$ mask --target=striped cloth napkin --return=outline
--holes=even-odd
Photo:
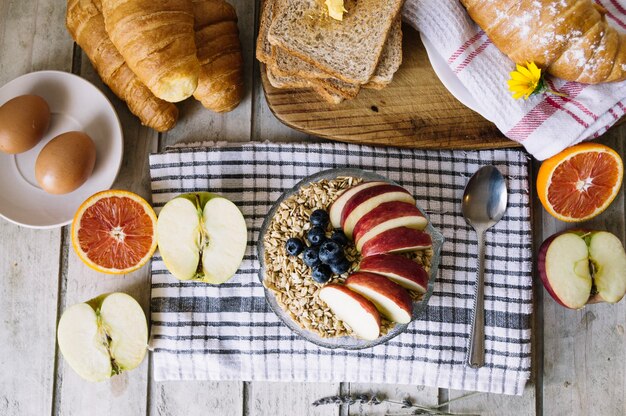
[[[520,395],[530,375],[530,319],[532,311],[531,242],[527,157],[520,149],[469,152],[426,151],[327,143],[322,144],[249,144],[236,146],[177,149],[150,157],[153,202],[157,210],[173,197],[184,192],[210,190],[226,196],[241,208],[249,228],[249,245],[240,270],[230,281],[218,286],[178,281],[168,273],[157,252],[152,263],[151,340],[155,380],[251,380],[336,382],[340,381],[426,385]],[[382,345],[358,351],[325,349],[303,340],[289,330],[267,306],[258,276],[259,264],[255,252],[260,227],[274,200],[302,178],[322,170],[340,167],[360,168],[386,176],[407,188],[429,214],[434,226],[445,234],[441,270],[427,309],[404,333]],[[475,236],[461,216],[459,204],[467,179],[484,164],[495,164],[507,178],[510,195],[507,214],[487,235],[486,286],[486,365],[477,371],[464,365],[473,299],[477,249]]]
[[[403,18],[431,42],[463,84],[481,106],[484,114],[509,138],[523,144],[528,151],[539,160],[546,159],[567,147],[602,134],[626,113],[626,81],[592,86],[551,78],[547,79],[551,88],[565,93],[568,97],[560,97],[552,95],[536,95],[526,101],[513,99],[506,83],[515,64],[499,51],[480,28],[472,21],[458,0],[406,0],[403,11]],[[594,0],[606,9],[607,20],[620,31],[626,31],[626,0]],[[538,7],[544,2],[537,1]]]

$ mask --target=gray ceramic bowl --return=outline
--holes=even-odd
[[[333,338],[323,338],[315,333],[302,328],[285,313],[276,300],[272,291],[264,287],[266,300],[271,308],[287,327],[303,338],[321,347],[354,350],[372,347],[383,343],[395,337],[406,330],[408,324],[398,324],[385,335],[371,341],[346,336]],[[257,245],[258,258],[260,263],[259,278],[262,284],[265,275],[264,254],[264,237],[270,223],[282,201],[290,196],[306,184],[324,179],[332,179],[342,176],[349,176],[358,177],[368,181],[385,181],[391,183],[395,182],[377,174],[357,169],[345,169],[326,170],[302,179],[291,189],[284,192],[271,208],[262,225]],[[432,294],[440,262],[441,250],[444,240],[443,235],[433,227],[429,220],[426,230],[431,236],[433,245],[433,256],[431,262],[430,277],[427,290],[421,300],[413,303],[413,320],[426,308]],[[418,206],[421,212],[425,215],[424,211]]]

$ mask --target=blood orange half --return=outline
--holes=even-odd
[[[538,195],[545,209],[557,219],[568,222],[575,222],[584,221],[596,216],[605,210],[615,198],[619,192],[623,177],[623,163],[618,153],[606,146],[595,143],[584,143],[567,149],[542,163],[537,178],[537,187]]]
[[[131,192],[119,190],[111,190],[98,193],[87,199],[80,207],[74,216],[71,232],[72,244],[76,253],[84,263],[94,270],[109,274],[122,274],[131,272],[143,266],[150,258],[156,248],[156,215],[148,202],[139,196]]]

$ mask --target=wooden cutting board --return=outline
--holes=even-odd
[[[310,90],[278,89],[271,86],[262,66],[262,82],[269,107],[278,119],[286,125],[309,134],[339,141],[421,148],[466,148],[470,149],[516,147],[521,145],[504,137],[493,124],[466,107],[451,95],[438,78],[430,65],[426,52],[417,32],[408,25],[404,25],[404,56],[403,63],[390,85],[381,91],[362,89],[356,99],[345,101],[338,105],[328,104]]]

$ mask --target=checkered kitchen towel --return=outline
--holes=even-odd
[[[506,83],[515,64],[499,51],[480,28],[474,23],[458,0],[406,0],[402,17],[414,27],[433,44],[471,94],[481,106],[484,114],[508,137],[523,144],[530,153],[541,161],[578,142],[601,135],[626,113],[626,82],[588,85],[548,78],[551,88],[566,93],[568,97],[540,95],[534,96],[526,101],[513,99]],[[606,9],[607,21],[619,31],[626,32],[626,0],[594,0]],[[545,11],[547,2],[556,7],[564,7],[572,1],[526,1],[532,11],[516,19],[524,26],[525,19],[534,19]],[[492,8],[509,7],[512,3],[493,1]],[[500,13],[506,18],[506,8]]]
[[[530,325],[532,308],[531,237],[527,156],[520,150],[460,151],[428,151],[372,147],[335,143],[319,144],[256,144],[176,150],[150,156],[153,202],[157,209],[179,193],[210,189],[231,199],[241,208],[249,228],[249,245],[239,272],[230,281],[218,286],[178,281],[168,273],[159,255],[155,255],[152,265],[152,340],[155,379],[160,380],[251,380],[337,382],[343,381],[426,385],[520,395],[530,374]],[[445,235],[440,273],[427,309],[404,333],[382,345],[359,351],[332,350],[319,347],[296,336],[269,309],[259,280],[256,247],[260,227],[267,212],[280,195],[304,177],[326,169],[340,167],[360,168],[386,176],[410,190],[430,216],[434,226]],[[487,233],[486,284],[486,365],[477,371],[464,365],[473,298],[477,251],[475,235],[462,218],[459,203],[467,180],[481,165],[494,164],[507,176],[510,195],[508,210],[503,220]]]

